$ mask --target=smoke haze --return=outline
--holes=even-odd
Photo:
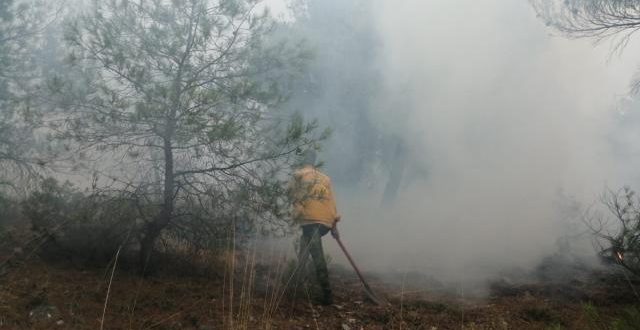
[[[396,198],[391,205],[381,206],[382,188],[389,176],[371,171],[366,179],[374,184],[355,185],[341,178],[340,172],[361,152],[355,147],[337,154],[335,149],[345,149],[345,135],[353,134],[338,127],[325,146],[326,171],[335,178],[343,237],[367,270],[422,271],[442,279],[458,280],[490,278],[506,268],[534,266],[543,257],[557,251],[556,243],[570,224],[559,215],[558,198],[569,196],[585,204],[592,203],[605,186],[616,187],[622,184],[634,184],[622,169],[633,167],[626,155],[612,153],[612,139],[623,144],[629,142],[618,134],[620,120],[616,111],[633,75],[634,58],[610,53],[606,44],[596,47],[585,40],[570,40],[552,35],[526,1],[430,1],[406,0],[365,2],[329,1],[337,12],[359,8],[372,16],[371,32],[377,39],[367,58],[380,79],[379,88],[369,98],[367,117],[380,134],[399,137],[406,149],[406,166]],[[348,70],[362,65],[362,58],[350,58],[348,48],[342,57],[334,56],[331,63]],[[332,86],[326,88],[320,100],[336,100],[344,91],[341,80],[326,79]],[[346,108],[329,116],[318,115],[324,124],[335,124],[354,115]],[[321,102],[310,106],[331,112],[335,104]],[[340,53],[344,50],[321,48],[318,57]],[[340,255],[334,243],[328,243],[332,255]],[[587,239],[583,252],[593,254]],[[368,76],[359,83],[370,84]],[[330,39],[344,36],[323,36]],[[363,18],[353,16],[353,22]]]
[[[595,47],[587,40],[572,40],[552,35],[527,1],[497,0],[478,1],[414,0],[311,0],[307,6],[308,21],[295,23],[296,14],[286,10],[283,1],[268,1],[275,14],[294,25],[315,52],[309,85],[293,93],[293,108],[333,129],[332,137],[322,147],[326,171],[333,179],[343,221],[339,224],[346,244],[365,270],[390,271],[416,271],[453,281],[491,279],[504,269],[535,266],[542,258],[557,251],[557,239],[575,232],[579,219],[563,216],[558,204],[565,196],[590,206],[604,188],[639,184],[640,151],[634,145],[640,123],[637,101],[625,95],[638,63],[632,56],[639,47],[632,42],[622,55],[611,53],[607,43]],[[392,202],[383,203],[385,192],[393,178],[394,166],[402,168]],[[336,245],[325,238],[325,245],[337,263],[347,263]],[[595,255],[587,239],[575,248],[588,255]]]

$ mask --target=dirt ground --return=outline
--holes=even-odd
[[[610,283],[603,280],[602,274],[592,273],[587,280],[561,284],[545,283],[513,284],[505,280],[492,283],[488,297],[469,297],[453,292],[443,292],[389,284],[370,274],[372,287],[390,302],[389,306],[377,306],[366,300],[357,278],[349,270],[335,266],[331,271],[336,303],[331,306],[314,305],[311,290],[304,290],[295,298],[282,289],[286,276],[273,280],[266,275],[275,273],[267,267],[251,267],[250,271],[237,271],[231,288],[230,274],[223,272],[218,276],[196,277],[161,275],[143,278],[124,270],[115,270],[110,288],[111,269],[80,269],[44,263],[35,258],[5,271],[0,277],[0,329],[147,329],[451,329],[603,329],[628,306],[638,302],[624,281]]]

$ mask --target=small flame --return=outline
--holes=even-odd
[[[623,255],[620,251],[616,251],[617,258],[619,262],[622,262],[624,260],[624,256]]]

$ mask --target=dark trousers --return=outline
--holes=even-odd
[[[322,236],[326,235],[331,230],[327,227],[320,224],[309,224],[302,226],[302,235],[301,239],[298,259],[299,261],[299,271],[303,274],[306,270],[306,266],[309,256],[312,257],[318,283],[322,291],[323,300],[328,301],[332,301],[332,294],[329,279],[328,271],[322,245]]]

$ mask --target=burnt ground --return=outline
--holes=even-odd
[[[83,269],[67,265],[46,263],[34,258],[4,270],[0,278],[0,329],[98,329],[102,325],[107,329],[344,329],[605,329],[629,307],[639,302],[625,278],[602,270],[583,273],[574,277],[563,275],[562,280],[545,278],[544,271],[518,283],[507,277],[492,283],[486,296],[466,296],[436,283],[430,286],[418,285],[421,274],[411,274],[417,281],[406,281],[403,285],[389,284],[373,274],[367,274],[374,289],[389,300],[390,306],[377,306],[367,301],[354,274],[347,269],[333,266],[332,281],[336,297],[333,306],[320,306],[312,303],[312,290],[302,292],[295,298],[281,290],[287,278],[285,263],[275,267],[237,262],[233,285],[234,296],[231,300],[231,274],[223,271],[211,277],[159,274],[144,279],[129,271],[116,269],[109,291],[110,268]],[[109,300],[105,312],[107,292]]]

